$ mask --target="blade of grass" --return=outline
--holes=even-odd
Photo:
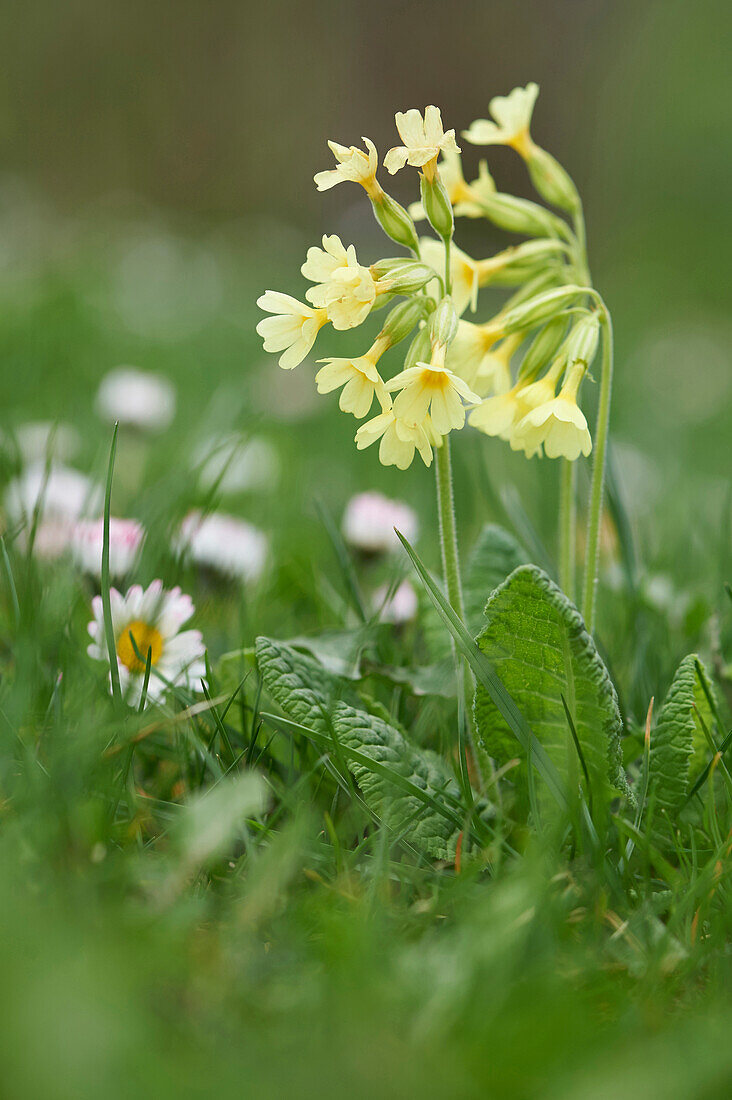
[[[105,635],[109,657],[112,692],[114,698],[120,702],[122,697],[111,608],[109,559],[110,553],[110,531],[111,493],[119,423],[115,421],[110,451],[105,492],[101,578],[101,593]]]
[[[12,569],[4,538],[0,535],[0,546],[2,553],[3,563],[9,590],[15,625],[16,629],[19,627],[21,615],[19,599]]]
[[[362,597],[351,558],[343,539],[324,504],[317,499],[314,505],[330,541],[340,568],[346,588],[356,611],[363,622],[367,622],[369,618]]]

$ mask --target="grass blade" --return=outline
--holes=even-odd
[[[119,423],[115,422],[110,450],[105,492],[101,578],[101,593],[105,634],[110,665],[112,693],[116,700],[121,700],[121,690],[111,609],[109,560],[110,554],[110,530],[111,496]]]

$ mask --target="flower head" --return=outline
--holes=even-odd
[[[377,341],[365,355],[353,358],[329,358],[318,361],[325,364],[317,374],[315,379],[318,392],[324,394],[343,386],[339,402],[339,406],[343,412],[352,413],[358,420],[367,415],[371,408],[374,396],[377,396],[383,408],[389,404],[389,398],[376,364],[380,355]]]
[[[523,158],[529,155],[532,145],[529,131],[533,109],[539,90],[538,85],[532,82],[524,88],[515,87],[508,96],[496,96],[490,101],[489,109],[494,121],[483,119],[475,120],[463,135],[467,141],[477,145],[494,145],[499,144],[512,146]]]
[[[408,163],[413,166],[421,169],[428,178],[432,178],[436,169],[437,159],[441,152],[452,151],[459,153],[459,149],[456,143],[454,128],[444,132],[440,111],[436,106],[427,106],[423,117],[417,109],[411,109],[406,112],[397,112],[395,116],[396,127],[404,144],[393,148],[387,152],[384,163],[390,174],[394,174]]]
[[[403,470],[409,467],[417,450],[427,467],[432,463],[432,430],[427,418],[420,424],[397,417],[391,407],[370,420],[359,428],[354,438],[359,451],[380,440],[379,459],[383,466],[394,465]]]
[[[395,625],[402,625],[412,621],[416,618],[418,609],[418,599],[415,591],[409,580],[403,580],[392,594],[390,585],[382,585],[374,591],[372,599],[372,606],[378,614],[381,621]]]
[[[223,494],[233,494],[241,492],[270,489],[276,484],[280,471],[280,461],[276,450],[268,440],[260,437],[249,437],[239,433],[231,433],[209,437],[193,448],[191,467],[197,474],[200,486],[206,490],[214,489]]]
[[[440,177],[445,188],[456,215],[471,217],[480,217],[483,213],[480,200],[485,184],[484,177],[471,184],[467,183],[464,177],[460,154],[457,150],[446,149],[437,165]],[[424,220],[426,216],[422,202],[418,201],[408,206],[408,212],[414,221]],[[495,191],[495,186],[491,180],[491,189]]]
[[[585,372],[585,365],[579,362],[572,368],[559,394],[529,410],[514,429],[513,439],[528,452],[535,453],[543,445],[546,455],[551,458],[563,457],[571,461],[576,460],[580,454],[587,456],[592,452],[592,442],[586,419],[576,402],[576,395],[579,384]]]
[[[512,356],[524,338],[519,334],[502,339],[493,330],[461,320],[455,337],[448,350],[446,360],[447,366],[457,374],[482,397],[506,392],[510,387],[510,365]]]
[[[265,311],[274,315],[259,322],[256,328],[257,333],[263,338],[265,352],[282,352],[278,364],[285,369],[293,369],[302,361],[312,348],[319,330],[329,320],[325,309],[314,309],[286,294],[270,290],[265,292],[257,301],[257,305]]]
[[[336,168],[317,173],[314,178],[318,191],[325,191],[344,181],[350,181],[361,184],[369,195],[377,193],[379,188],[375,178],[378,165],[377,147],[366,137],[362,138],[368,152],[365,152],[354,146],[346,147],[329,140],[328,145],[337,162]]]
[[[394,401],[394,413],[398,417],[417,424],[423,423],[429,412],[433,429],[441,436],[455,428],[460,429],[465,423],[465,408],[462,402],[479,403],[480,399],[470,388],[465,381],[444,365],[444,348],[437,344],[430,363],[420,362],[396,375],[386,386],[389,391],[400,391]]]
[[[377,492],[365,492],[356,495],[349,500],[343,518],[342,529],[345,540],[352,546],[365,553],[377,554],[399,549],[401,545],[395,533],[395,527],[412,543],[417,538],[418,526],[417,516],[411,507],[405,503],[390,499]]]
[[[477,310],[477,299],[480,282],[480,262],[474,260],[466,253],[456,246],[453,241],[450,250],[450,269],[452,284],[452,299],[458,316],[462,315],[469,305],[472,313]],[[424,262],[441,274],[444,270],[444,245],[434,238],[421,238],[420,243],[421,257]],[[435,294],[436,281],[429,284],[428,290]]]
[[[345,247],[336,234],[324,236],[322,240],[323,248],[309,247],[306,260],[301,269],[303,275],[316,284],[306,292],[306,297],[315,306],[326,310],[328,318],[336,329],[343,330],[358,326],[367,318],[376,298],[378,287],[368,268],[358,263],[354,246]]]
[[[123,597],[115,588],[110,589],[111,614],[117,664],[123,695],[130,705],[137,705],[141,699],[146,662],[150,654],[151,674],[148,687],[148,699],[159,699],[170,685],[184,684],[193,685],[205,675],[204,646],[199,630],[180,631],[181,626],[192,616],[194,609],[191,599],[177,588],[165,592],[161,580],[155,580],[144,591],[140,585],[133,585]],[[88,628],[92,639],[87,651],[93,659],[108,661],[102,598],[95,595],[92,605],[94,617]]]
[[[180,527],[176,547],[196,564],[213,570],[224,576],[247,582],[254,582],[262,575],[267,561],[268,545],[266,536],[259,530],[247,522],[236,517],[216,512],[203,515],[197,511],[191,511],[184,519]]]
[[[133,519],[110,517],[109,530],[109,566],[110,576],[117,578],[122,577],[130,571],[144,539],[144,530],[141,524]],[[78,566],[85,572],[99,579],[101,575],[104,534],[104,520],[100,518],[93,520],[80,520],[74,524],[71,535],[71,553]]]
[[[19,540],[20,545],[26,545],[36,511],[38,518],[33,549],[38,558],[53,559],[60,557],[69,547],[76,522],[82,515],[97,512],[101,505],[103,494],[100,486],[75,469],[57,464],[47,469],[44,463],[38,462],[28,466],[21,475],[8,485],[5,495],[5,510],[11,523],[24,525]]]
[[[167,379],[154,373],[141,371],[131,367],[120,367],[109,372],[101,382],[96,399],[97,412],[104,420],[117,421],[123,425],[142,431],[159,431],[168,427],[175,415],[176,401],[175,386]]]

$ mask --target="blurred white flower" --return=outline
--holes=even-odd
[[[45,462],[49,456],[56,461],[69,461],[78,452],[80,441],[78,432],[71,425],[38,420],[26,422],[9,431],[0,432],[0,446],[10,455],[18,454],[25,465],[37,462]]]
[[[230,494],[246,491],[267,489],[275,486],[279,476],[279,459],[276,449],[266,440],[259,438],[249,438],[237,433],[205,439],[193,452],[192,467],[199,472],[199,483],[203,489],[217,488],[220,492]]]
[[[374,611],[378,612],[381,621],[398,625],[404,624],[415,619],[418,611],[418,602],[416,592],[409,581],[403,580],[390,597],[389,595],[390,586],[383,585],[376,589],[373,595],[372,604]]]
[[[19,545],[26,546],[36,510],[38,506],[38,521],[33,549],[37,556],[47,559],[57,558],[68,548],[75,523],[82,515],[98,511],[102,501],[102,488],[76,469],[58,465],[47,469],[44,463],[32,463],[20,475],[7,486],[4,500],[8,526],[22,525],[23,529],[19,535]]]
[[[103,378],[97,394],[96,407],[98,413],[104,420],[119,421],[121,425],[133,427],[141,430],[156,431],[162,430],[169,426],[175,414],[176,402],[175,388],[169,380],[159,375],[128,367],[120,367],[111,371]]]
[[[401,544],[394,531],[395,526],[410,543],[415,542],[418,531],[418,521],[415,511],[403,502],[392,500],[377,492],[363,492],[352,497],[346,507],[343,518],[342,529],[345,540],[356,549],[369,553],[383,553],[401,548]]]
[[[197,511],[191,511],[183,520],[176,541],[176,548],[198,565],[211,569],[225,576],[247,582],[254,582],[261,576],[267,560],[268,544],[266,536],[252,525],[236,517],[220,513],[204,515]]]
[[[137,520],[110,517],[110,531],[109,564],[110,576],[117,578],[123,577],[131,570],[144,538],[144,529]],[[78,566],[85,572],[97,578],[101,577],[104,525],[103,518],[91,520],[80,520],[73,525],[71,537],[71,549],[72,555]]]
[[[192,600],[177,587],[166,592],[160,580],[154,580],[145,591],[138,585],[133,585],[123,597],[115,588],[110,589],[111,613],[118,670],[123,694],[129,705],[137,705],[141,698],[147,657],[150,652],[151,672],[148,689],[148,700],[158,699],[165,693],[168,685],[186,684],[198,690],[198,681],[205,676],[204,647],[201,633],[197,630],[180,631],[180,627],[194,614]],[[88,628],[92,641],[87,651],[92,658],[108,662],[109,658],[105,635],[102,598],[95,595],[92,605],[94,617]]]

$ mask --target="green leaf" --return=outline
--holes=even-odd
[[[257,661],[261,676],[269,693],[295,723],[320,746],[333,750],[334,759],[342,756],[369,808],[384,825],[422,852],[434,858],[453,860],[459,833],[466,826],[467,814],[461,803],[461,792],[446,764],[435,754],[414,745],[400,732],[381,717],[369,714],[354,704],[352,690],[309,658],[301,655],[284,643],[260,636],[256,642]]]
[[[544,572],[535,566],[521,566],[493,593],[485,608],[487,623],[477,639],[478,648],[486,655],[568,789],[578,785],[586,768],[591,790],[585,792],[588,801],[606,802],[618,791],[631,795],[622,767],[620,745],[622,722],[614,686],[577,609]],[[515,736],[485,688],[479,683],[476,691],[475,710],[478,734],[487,752],[501,764],[517,756]],[[522,763],[512,774],[524,803],[529,792],[526,753],[518,753]],[[581,761],[571,727],[581,748]]]
[[[657,725],[651,734],[649,796],[655,799],[656,809],[672,818],[682,809],[692,782],[703,770],[710,751],[701,721],[711,730],[713,725],[713,717],[706,692],[700,678],[704,678],[710,697],[712,690],[708,675],[698,655],[690,654],[683,659],[675,674],[660,713]]]

